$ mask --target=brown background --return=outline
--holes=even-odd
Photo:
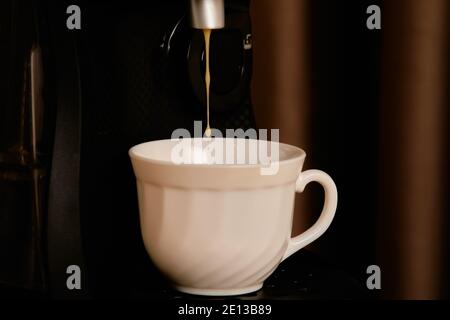
[[[365,278],[365,268],[370,264],[380,265],[382,273],[381,297],[410,298],[448,298],[448,277],[444,274],[448,267],[448,190],[449,84],[450,3],[445,0],[413,0],[341,2],[318,0],[258,0],[251,3],[254,48],[253,101],[259,128],[280,128],[280,141],[303,147],[308,152],[306,168],[316,167],[330,173],[336,180],[340,196],[336,220],[329,233],[311,247]],[[304,230],[313,220],[320,209],[321,191],[315,185],[297,198],[294,234]],[[382,30],[366,29],[366,8],[372,4],[379,4],[382,14]]]

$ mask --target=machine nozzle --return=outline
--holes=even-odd
[[[225,24],[225,15],[224,0],[190,0],[191,24],[192,27],[198,29],[219,29],[224,28]]]

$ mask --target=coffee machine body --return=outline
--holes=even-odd
[[[38,267],[43,275],[35,285],[54,297],[121,296],[159,295],[168,288],[166,280],[152,264],[143,246],[140,232],[135,179],[127,153],[130,147],[141,142],[169,138],[176,128],[185,128],[194,136],[194,121],[203,121],[203,131],[206,126],[206,106],[204,79],[204,47],[202,31],[190,27],[188,1],[132,1],[116,4],[99,1],[82,1],[76,4],[81,12],[81,29],[67,29],[68,7],[74,4],[64,1],[44,1],[20,0],[24,11],[29,5],[34,16],[36,36],[30,40],[31,47],[40,47],[43,77],[42,96],[46,119],[42,144],[46,155],[41,162],[46,174],[35,196],[42,200],[39,226],[31,218],[29,232],[39,236],[30,238],[30,243],[39,247]],[[213,32],[211,40],[211,126],[225,133],[225,129],[247,129],[255,127],[250,97],[251,59],[252,55],[249,10],[249,1],[225,1],[225,28]],[[32,213],[13,205],[2,204],[2,215],[13,217],[21,210],[21,214],[28,215]],[[67,280],[75,269],[81,272],[81,287],[69,291]],[[1,108],[19,108],[12,103]],[[3,181],[6,189],[18,192]],[[11,37],[17,36],[11,28]],[[10,43],[12,49],[18,43]]]

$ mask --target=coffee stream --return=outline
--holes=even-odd
[[[211,130],[209,121],[210,105],[210,78],[209,59],[210,37],[211,33],[211,29],[203,29],[203,31],[205,42],[205,55],[206,59],[205,76],[206,93],[207,107],[207,126],[204,135],[208,137],[212,136],[211,135]]]

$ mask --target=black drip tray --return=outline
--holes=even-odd
[[[300,299],[304,300],[317,299],[365,299],[370,298],[368,290],[354,278],[339,268],[325,262],[312,252],[306,250],[302,250],[289,258],[280,265],[270,277],[266,280],[262,289],[254,293],[239,296],[221,297],[209,297],[186,294],[176,291],[169,286],[156,289],[141,287],[132,293],[130,298],[146,299],[171,300],[185,299],[194,300],[216,300],[220,299],[241,300],[259,300],[263,299],[278,300],[283,300]]]

